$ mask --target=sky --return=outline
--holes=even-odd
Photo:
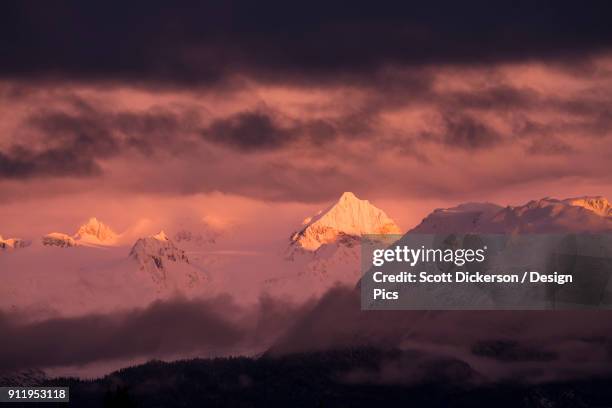
[[[55,230],[70,231],[94,214],[120,231],[148,223],[153,230],[185,214],[232,223],[253,222],[280,236],[289,233],[306,216],[336,200],[343,191],[352,191],[381,208],[407,230],[433,209],[468,201],[492,201],[506,206],[548,196],[611,195],[609,164],[612,117],[612,6],[606,2],[428,2],[420,5],[359,2],[198,2],[170,7],[165,2],[21,2],[1,5],[0,24],[0,235],[33,235]]]

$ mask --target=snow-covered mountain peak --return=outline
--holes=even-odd
[[[602,196],[582,196],[584,197],[569,198],[564,200],[564,202],[570,205],[584,208],[594,212],[598,215],[608,217],[612,216],[612,204],[608,200],[608,199]]]
[[[189,262],[184,251],[176,246],[173,241],[168,238],[164,231],[161,231],[157,234],[138,239],[131,249],[130,256],[140,260],[147,260],[151,257],[161,257],[175,262],[180,261]],[[161,262],[155,262],[161,267]]]
[[[157,234],[156,234],[151,237],[159,241],[169,241],[169,239],[165,232],[162,230]]]
[[[106,245],[116,243],[118,236],[111,228],[94,217],[92,217],[87,222],[80,226],[74,236],[75,239],[81,241],[89,243]]]
[[[350,192],[345,192],[336,203],[325,211],[321,211],[309,219],[301,230],[293,234],[291,238],[292,244],[309,251],[317,250],[321,245],[338,241],[339,237],[348,236],[357,237],[368,234],[400,234],[400,229],[383,211],[372,205],[369,201],[360,199]]]
[[[167,268],[170,263],[179,263],[188,264],[189,262],[184,250],[177,247],[172,240],[168,238],[164,231],[160,231],[158,234],[138,239],[130,251],[129,257],[135,260],[139,265],[140,269],[149,272],[156,283],[164,283],[166,278]]]
[[[0,237],[0,250],[13,249],[24,248],[30,245],[32,243],[29,241],[18,238],[3,238],[1,234]]]
[[[343,192],[338,202],[342,202],[347,201],[347,202],[354,201],[362,201],[362,200],[360,200],[356,197],[354,193],[350,192]],[[367,201],[368,200],[364,200],[363,201]]]
[[[66,234],[57,232],[52,232],[42,237],[42,244],[46,246],[65,247],[74,247],[78,245],[76,241],[70,236]]]

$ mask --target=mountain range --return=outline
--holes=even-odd
[[[606,198],[599,196],[590,197],[584,196],[574,198],[562,199],[546,198],[530,201],[524,205],[503,207],[490,203],[468,203],[445,209],[436,209],[414,228],[409,232],[428,233],[476,232],[487,233],[543,233],[574,232],[607,232],[612,231],[612,206]]]
[[[428,354],[447,353],[467,361],[478,371],[491,366],[491,360],[478,354],[498,350],[520,360],[507,364],[503,361],[496,366],[501,378],[515,378],[526,373],[532,361],[521,361],[522,355],[533,356],[556,354],[563,357],[549,363],[559,372],[574,370],[573,351],[575,347],[582,347],[584,336],[596,339],[609,329],[602,316],[594,332],[581,326],[582,319],[568,319],[561,313],[546,317],[546,324],[520,313],[504,314],[503,319],[491,318],[491,314],[463,312],[360,312],[360,293],[355,284],[361,278],[360,241],[364,235],[387,233],[401,239],[399,226],[380,209],[350,193],[344,193],[339,200],[295,228],[296,233],[278,238],[277,246],[249,252],[220,236],[213,241],[194,239],[202,230],[199,224],[180,226],[181,235],[192,239],[177,239],[177,230],[136,237],[118,233],[94,217],[76,229],[76,234],[48,234],[45,238],[58,240],[54,246],[35,239],[30,246],[18,244],[21,240],[1,239],[9,244],[0,251],[0,270],[3,280],[0,290],[0,309],[35,320],[54,318],[80,319],[84,316],[132,312],[178,299],[232,299],[232,305],[251,310],[268,307],[259,303],[262,299],[288,305],[302,305],[298,316],[290,316],[290,326],[268,351],[272,354],[348,348],[366,345],[404,347]],[[611,230],[610,204],[604,197],[579,197],[567,199],[542,198],[519,205],[505,207],[490,203],[468,203],[433,211],[407,233],[495,232],[524,233],[586,231],[607,232]],[[546,342],[550,336],[538,332],[542,327],[563,334],[565,342]],[[248,353],[262,353],[261,344],[244,346]],[[510,343],[501,333],[511,333],[510,329],[518,331]],[[248,318],[260,322],[253,313]],[[273,308],[271,314],[284,313]]]
[[[118,234],[110,227],[93,216],[71,235],[55,232],[45,235],[40,241],[12,238],[0,240],[0,270],[9,271],[0,292],[0,307],[29,307],[28,302],[35,302],[43,309],[48,305],[60,311],[67,307],[77,312],[87,305],[94,309],[98,307],[119,307],[182,293],[192,296],[216,293],[231,292],[245,301],[256,300],[261,292],[290,297],[297,301],[321,295],[337,284],[352,286],[361,278],[360,240],[364,235],[389,234],[400,237],[401,229],[386,213],[369,202],[347,191],[335,203],[303,221],[288,240],[252,253],[241,247],[232,247],[231,241],[216,233],[208,233],[203,224],[184,225],[170,236],[164,232],[141,236],[130,242],[127,234]],[[546,198],[530,201],[523,205],[503,207],[492,203],[468,203],[449,208],[435,210],[408,232],[429,233],[469,232],[510,233],[530,233],[576,231],[608,232],[612,230],[612,207],[606,198],[594,196],[563,199]],[[63,289],[58,293],[50,292],[50,285],[24,285],[24,281],[41,282],[51,278]]]

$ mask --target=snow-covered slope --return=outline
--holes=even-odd
[[[578,232],[601,232],[612,231],[612,217],[608,216],[609,206],[606,199],[595,197],[591,198],[586,197],[581,199],[575,199],[559,200],[551,198],[530,201],[526,205],[505,208],[478,226],[478,231],[499,233],[504,232],[527,233],[550,233],[567,231]]]
[[[485,220],[489,219],[500,211],[503,207],[490,203],[465,203],[452,208],[442,209],[436,209],[422,220],[423,221],[409,232],[419,233],[437,233],[468,232],[472,231]]]
[[[188,260],[183,251],[170,241],[165,241],[163,233],[156,236],[141,238],[132,248],[124,246],[108,246],[103,249],[92,245],[77,245],[67,250],[61,250],[54,246],[34,245],[26,250],[16,251],[9,256],[0,256],[0,266],[3,282],[0,286],[0,310],[26,311],[33,316],[47,317],[55,314],[64,315],[78,315],[90,313],[103,313],[108,311],[143,307],[156,300],[171,297],[177,294],[187,297],[209,295],[212,287],[209,272]],[[63,235],[60,243],[70,242],[71,237]]]
[[[597,196],[563,199],[545,198],[538,200],[533,200],[523,205],[515,206],[501,207],[494,204],[463,204],[453,208],[436,210],[425,218],[420,224],[410,231],[420,233],[480,232],[485,233],[551,233],[568,231],[577,232],[607,232],[612,231],[612,207],[606,198]]]
[[[233,224],[211,217],[193,217],[189,218],[185,217],[173,221],[167,230],[169,236],[175,244],[186,252],[191,263],[201,265],[210,266],[215,263],[218,257],[211,253],[219,250],[220,247],[233,246],[232,240],[234,236]]]
[[[138,239],[130,251],[129,257],[137,262],[139,269],[148,273],[156,284],[167,287],[170,273],[175,272],[179,275],[184,274],[187,286],[192,287],[202,280],[198,270],[190,265],[189,260],[184,251],[176,246],[162,230],[158,234]]]
[[[352,192],[345,192],[336,203],[327,210],[305,220],[305,225],[301,230],[293,234],[291,238],[291,244],[295,247],[310,251],[314,251],[323,245],[336,242],[343,237],[358,237],[368,234],[399,234],[401,229],[384,212],[371,204],[366,200],[360,200]]]
[[[205,246],[206,245],[215,243],[218,235],[210,231],[195,231],[187,229],[180,229],[174,234],[173,238],[177,243],[181,244],[185,244],[197,247]]]
[[[101,222],[96,218],[92,217],[87,222],[80,226],[74,236],[75,240],[86,244],[103,245],[111,245],[117,242],[118,236],[110,227]]]
[[[6,250],[23,248],[27,247],[31,245],[31,242],[29,241],[18,238],[3,238],[0,234],[0,250]]]
[[[279,267],[275,275],[265,279],[263,283],[263,290],[274,295],[289,296],[294,300],[300,301],[313,297],[319,297],[336,284],[352,286],[361,278],[360,254],[360,239],[356,237],[345,236],[336,242],[322,245],[315,251],[304,251],[294,253],[292,258],[285,258],[284,264]]]
[[[130,257],[138,261],[140,267],[146,267],[152,264],[158,269],[164,269],[164,261],[180,262],[189,263],[184,251],[178,248],[167,236],[164,231],[160,231],[158,234],[138,239],[130,251]]]
[[[42,237],[42,243],[44,246],[63,247],[61,248],[69,247],[73,247],[77,246],[77,242],[70,236],[66,234],[57,232],[52,232]]]
[[[612,216],[612,205],[605,197],[599,196],[595,196],[591,197],[587,196],[582,197],[570,198],[563,200],[566,204],[568,204],[572,206],[581,207],[589,210],[599,215],[604,217],[608,217]]]

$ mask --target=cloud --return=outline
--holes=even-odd
[[[180,134],[196,131],[200,121],[199,115],[190,109],[177,112],[170,109],[159,108],[142,111],[116,111],[101,107],[88,106],[84,107],[79,106],[75,111],[71,112],[43,109],[31,115],[24,120],[24,125],[38,133],[48,143],[56,143],[62,145],[70,145],[75,150],[84,155],[95,155],[102,158],[118,154],[124,147],[133,147],[147,153],[163,145],[165,149],[171,150],[178,145],[181,139]]]
[[[540,137],[533,139],[527,149],[528,153],[536,155],[566,155],[570,154],[574,152],[574,148],[572,146],[553,136],[540,135]]]
[[[487,87],[486,89],[472,89],[468,91],[459,91],[443,93],[439,96],[440,104],[449,109],[472,109],[500,111],[505,111],[517,109],[522,110],[529,109],[541,103],[539,94],[535,90],[518,88],[505,84],[500,84]]]
[[[18,138],[4,151],[0,150],[0,178],[15,179],[25,179],[33,177],[86,177],[99,176],[103,173],[98,161],[119,156],[126,153],[129,149],[145,154],[163,151],[173,154],[188,142],[184,134],[194,133],[199,120],[193,112],[174,112],[162,109],[139,112],[122,111],[114,112],[91,106],[85,101],[80,100],[72,105],[77,109],[68,110],[41,108],[23,119],[20,129],[26,137]]]
[[[329,120],[322,119],[301,121],[288,118],[284,118],[288,123],[284,125],[279,123],[274,114],[258,111],[245,111],[236,113],[229,117],[214,120],[208,127],[201,131],[202,136],[205,140],[243,152],[253,152],[279,149],[297,142],[303,142],[309,145],[323,145],[334,141],[337,136],[342,125]]]
[[[219,85],[238,75],[245,75],[267,82],[323,81],[332,82],[353,81],[368,82],[374,73],[387,66],[420,66],[426,64],[478,64],[508,61],[584,58],[610,48],[612,41],[612,30],[605,17],[612,11],[609,4],[601,2],[581,6],[568,2],[523,4],[476,1],[468,4],[445,1],[434,4],[399,4],[375,6],[367,2],[352,3],[350,8],[319,1],[296,8],[281,2],[255,4],[246,1],[201,3],[191,2],[185,7],[169,10],[162,1],[147,2],[146,14],[141,5],[101,6],[80,2],[69,2],[54,6],[26,1],[6,7],[0,19],[0,34],[12,40],[4,44],[0,76],[6,78],[79,80],[163,84],[178,86]],[[17,37],[9,35],[15,32],[28,33]]]
[[[462,114],[447,114],[443,116],[445,128],[439,141],[448,147],[469,150],[473,150],[486,148],[495,146],[503,141],[503,137],[495,130],[491,126],[468,115]]]
[[[384,350],[402,350],[395,358],[391,358],[372,371],[347,373],[346,380],[352,382],[379,382],[386,383],[419,382],[438,375],[445,378],[483,381],[518,380],[525,382],[535,382],[581,378],[610,372],[610,317],[595,311],[403,311],[361,311],[359,289],[338,287],[327,292],[268,352],[272,356],[328,350],[374,347]]]
[[[79,151],[72,146],[65,146],[58,148],[47,149],[41,152],[36,152],[20,146],[15,146],[5,153],[0,151],[0,179],[4,178],[11,179],[22,179],[36,176],[57,177],[67,176],[74,177],[87,177],[101,174],[101,168],[90,157],[79,155]]]
[[[213,142],[244,151],[276,149],[286,145],[292,141],[296,134],[292,129],[282,127],[274,123],[271,117],[263,113],[253,112],[243,112],[234,115],[230,118],[220,119],[213,122],[207,129],[202,132],[204,138]]]
[[[322,81],[316,86],[275,86],[247,80],[248,87],[238,90],[169,89],[45,84],[35,89],[18,90],[16,84],[1,85],[0,102],[4,108],[0,133],[2,196],[17,200],[26,190],[28,196],[82,190],[77,186],[93,176],[101,180],[96,189],[107,195],[139,193],[158,195],[189,195],[216,191],[270,201],[320,202],[333,200],[342,191],[355,190],[368,197],[414,197],[450,200],[498,199],[489,196],[538,184],[551,194],[557,194],[551,184],[571,178],[585,184],[605,185],[607,177],[604,154],[608,149],[606,139],[610,134],[609,57],[591,61],[595,74],[588,76],[547,64],[389,68],[373,75],[370,81],[341,84]],[[568,195],[584,193],[576,183],[575,191],[563,192]],[[46,182],[44,187],[28,184]],[[49,189],[51,179],[58,183]]]
[[[292,322],[306,310],[307,306],[297,306],[291,303],[270,298],[262,298],[260,304],[248,310],[240,307],[227,295],[209,299],[188,300],[180,298],[165,301],[157,301],[145,308],[105,315],[89,315],[78,317],[60,318],[24,323],[7,314],[0,313],[0,337],[2,341],[0,348],[0,370],[18,370],[27,368],[78,365],[108,359],[150,358],[197,352],[205,354],[211,349],[218,353],[247,349],[258,350],[284,331]]]
[[[199,347],[214,346],[218,347],[235,345],[244,335],[240,329],[224,319],[221,315],[223,304],[222,299],[219,304],[212,302],[190,304],[184,301],[169,303],[156,303],[146,309],[123,314],[104,316],[87,316],[76,318],[60,318],[24,325],[20,325],[10,320],[8,316],[3,316],[0,326],[4,345],[0,348],[2,369],[16,369],[29,367],[80,364],[101,359],[131,357],[148,353],[178,351],[192,351]]]

